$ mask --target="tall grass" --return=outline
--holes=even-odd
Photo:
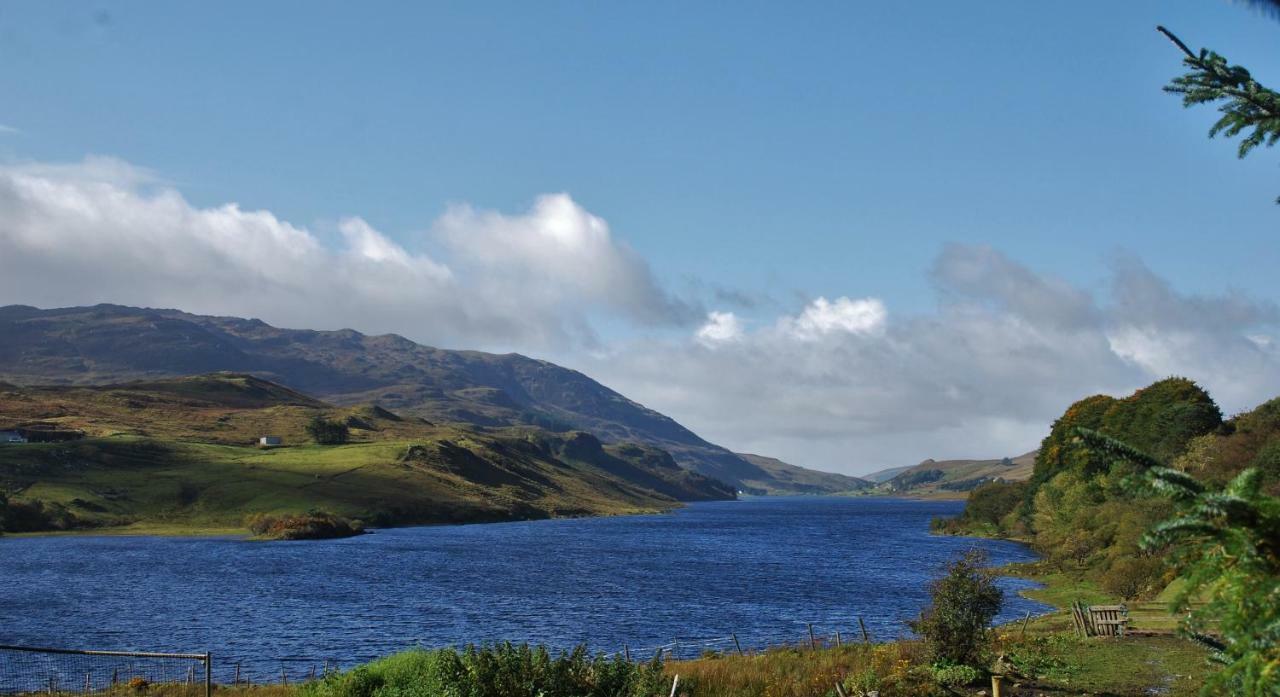
[[[667,682],[658,661],[640,664],[589,654],[584,647],[554,655],[544,647],[501,643],[489,646],[430,650],[416,649],[389,656],[344,673],[332,673],[301,688],[303,697],[655,697]]]

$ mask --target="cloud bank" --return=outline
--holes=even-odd
[[[1205,385],[1228,413],[1249,408],[1280,393],[1280,354],[1269,333],[1280,321],[1276,305],[1233,295],[1205,297],[1180,294],[1134,259],[1114,266],[1110,291],[1101,299],[1060,279],[1038,275],[991,248],[956,245],[943,249],[930,274],[940,299],[935,313],[895,318],[877,298],[817,298],[794,312],[752,329],[731,312],[713,311],[689,341],[641,341],[582,362],[578,366],[628,395],[666,411],[715,442],[843,471],[864,473],[880,467],[912,464],[924,458],[1013,456],[1037,446],[1052,420],[1074,401],[1092,393],[1122,394],[1171,374],[1190,376]]]
[[[72,165],[33,164],[0,166],[0,302],[20,302],[47,307],[101,302],[178,308],[196,312],[258,317],[278,325],[322,328],[355,327],[371,332],[396,332],[437,345],[535,350],[593,342],[592,315],[605,314],[648,326],[678,326],[695,321],[701,310],[665,292],[644,260],[612,234],[607,224],[564,194],[542,195],[527,212],[512,215],[453,206],[434,224],[422,239],[444,249],[441,260],[406,248],[356,216],[338,222],[342,245],[331,249],[312,231],[282,220],[268,211],[244,210],[234,203],[206,208],[194,206],[148,171],[111,158],[92,158]]]
[[[1067,404],[1094,392],[1121,394],[1170,374],[1199,380],[1230,413],[1280,394],[1280,349],[1273,335],[1280,318],[1276,305],[1233,294],[1206,296],[1181,294],[1134,258],[1117,260],[1107,290],[1096,293],[1036,272],[991,248],[953,245],[942,250],[929,274],[938,299],[935,311],[901,316],[879,297],[816,297],[784,311],[738,290],[715,288],[703,295],[721,306],[708,309],[663,287],[653,269],[602,221],[565,194],[544,195],[516,214],[451,206],[411,244],[401,244],[356,216],[335,222],[335,242],[264,210],[195,206],[153,173],[117,159],[93,158],[74,164],[34,163],[0,166],[0,302],[50,307],[108,302],[261,318],[279,326],[395,332],[432,345],[526,351],[575,367],[727,447],[772,455],[801,464],[857,473],[932,457],[997,457],[1032,449]],[[606,322],[615,333],[601,338],[595,329]]]

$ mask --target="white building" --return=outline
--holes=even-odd
[[[259,444],[261,446],[278,446],[282,445],[282,438],[278,436],[272,436],[269,435],[260,437]]]

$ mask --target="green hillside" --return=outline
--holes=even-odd
[[[607,443],[641,443],[668,451],[681,466],[755,493],[788,492],[787,482],[720,446],[710,443],[670,418],[629,399],[577,371],[520,355],[447,350],[424,346],[395,335],[369,336],[351,330],[317,331],[276,328],[258,320],[194,315],[178,311],[100,305],[47,310],[24,306],[0,307],[0,381],[24,385],[89,385],[185,376],[224,371],[252,374],[340,405],[375,403],[402,415],[422,417],[436,423],[490,428],[533,427],[553,431],[585,430]]]
[[[1014,457],[980,460],[964,459],[939,461],[928,459],[914,466],[894,471],[893,475],[877,483],[872,493],[940,498],[966,498],[969,492],[984,484],[991,482],[1015,482],[1027,480],[1031,476],[1037,452],[1033,451]]]
[[[472,429],[403,417],[376,406],[335,407],[261,379],[236,373],[98,387],[0,387],[0,426],[85,433],[86,438],[76,441],[0,445],[0,489],[8,492],[12,506],[43,507],[45,527],[121,527],[182,530],[242,528],[248,515],[262,513],[302,513],[316,508],[378,525],[483,521],[626,513],[667,509],[681,501],[733,498],[733,487],[678,467],[666,452],[632,443],[605,446],[591,435],[578,432],[551,434],[532,428]],[[330,447],[313,444],[306,427],[316,416],[346,425],[351,442]],[[262,434],[280,436],[286,447],[261,449],[253,445]]]

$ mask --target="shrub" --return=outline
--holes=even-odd
[[[583,646],[554,656],[546,647],[504,643],[488,646],[469,646],[464,649],[413,650],[387,657],[345,673],[332,673],[302,688],[302,697],[459,697],[475,695],[501,695],[505,697],[649,697],[660,693],[667,680],[663,678],[661,662],[636,663],[589,654]]]
[[[317,415],[306,425],[306,432],[320,445],[338,445],[347,443],[349,439],[349,428],[346,423],[339,421],[331,421]]]
[[[1159,559],[1146,555],[1125,556],[1114,561],[1100,579],[1100,584],[1105,591],[1124,600],[1132,600],[1150,592],[1163,573],[1164,565]]]
[[[248,517],[244,524],[258,537],[266,539],[291,540],[324,539],[347,537],[362,534],[364,529],[363,523],[321,511],[311,511],[305,514],[291,514],[281,515],[255,514]]]
[[[974,666],[985,665],[988,634],[991,622],[1001,607],[1003,593],[995,584],[992,572],[986,568],[987,557],[985,553],[975,548],[949,564],[943,577],[933,582],[931,589],[932,603],[921,614],[920,619],[909,623],[910,628],[923,637],[931,657],[936,662]]]
[[[952,689],[965,687],[979,680],[983,675],[976,669],[968,665],[944,663],[938,663],[929,667],[933,680],[941,686]]]

